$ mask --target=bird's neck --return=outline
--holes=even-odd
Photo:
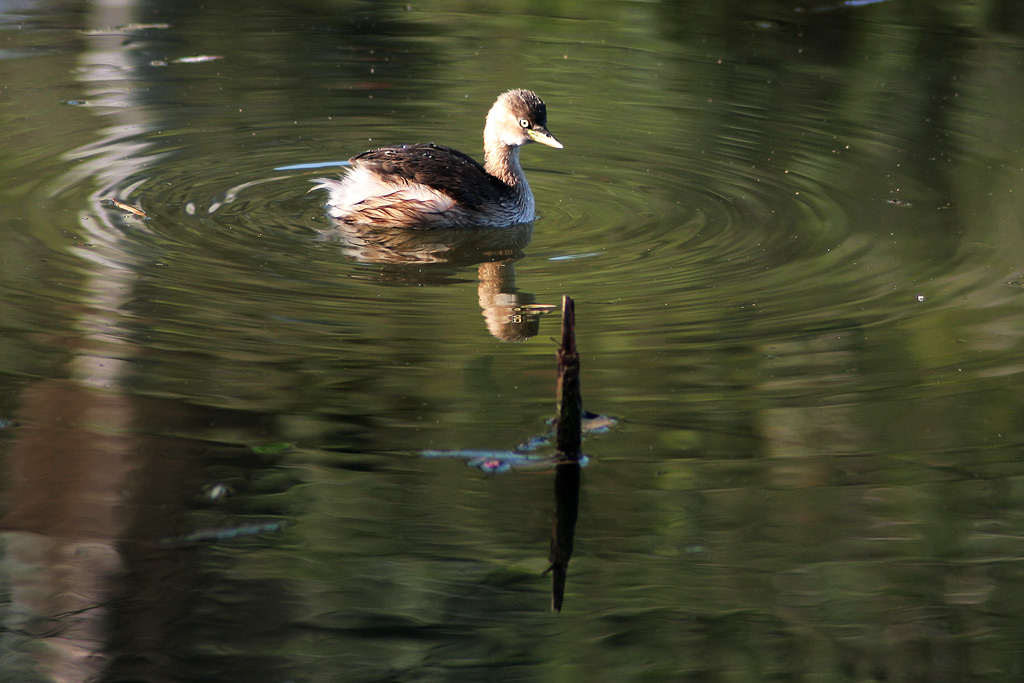
[[[511,188],[529,192],[529,187],[526,178],[519,161],[520,147],[508,145],[497,139],[484,137],[484,166],[486,171],[499,179]]]
[[[499,137],[488,135],[485,130],[484,149],[484,165],[487,172],[498,179],[509,189],[503,202],[513,214],[513,222],[524,222],[533,220],[535,216],[534,198],[519,161],[520,146],[505,144]]]

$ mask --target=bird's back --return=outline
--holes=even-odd
[[[342,180],[320,179],[318,187],[329,190],[328,210],[332,217],[345,223],[424,228],[444,226],[490,225],[509,222],[507,216],[495,214],[495,210],[508,204],[509,188],[470,157],[452,148],[431,144],[414,144],[380,148],[361,153],[350,159],[351,167]]]
[[[413,184],[422,185],[443,193],[450,197],[457,203],[469,209],[476,209],[489,203],[500,201],[504,187],[500,180],[489,174],[482,165],[467,155],[453,148],[428,143],[380,148],[361,153],[351,158],[350,162],[355,169],[362,168],[372,172],[384,182],[392,185]]]

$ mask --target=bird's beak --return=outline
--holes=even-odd
[[[563,148],[563,145],[545,128],[541,127],[536,129],[533,128],[527,129],[527,134],[531,140],[554,148]]]

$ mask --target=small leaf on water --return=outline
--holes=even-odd
[[[252,447],[252,452],[259,454],[276,454],[284,451],[292,447],[292,444],[288,442],[275,442],[271,443],[257,445]]]

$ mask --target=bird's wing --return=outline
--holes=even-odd
[[[349,159],[353,166],[370,170],[389,183],[414,183],[423,185],[444,193],[467,208],[477,208],[488,203],[501,201],[500,181],[486,172],[483,166],[468,156],[452,148],[431,144],[416,144],[412,145],[386,147],[364,152]]]

